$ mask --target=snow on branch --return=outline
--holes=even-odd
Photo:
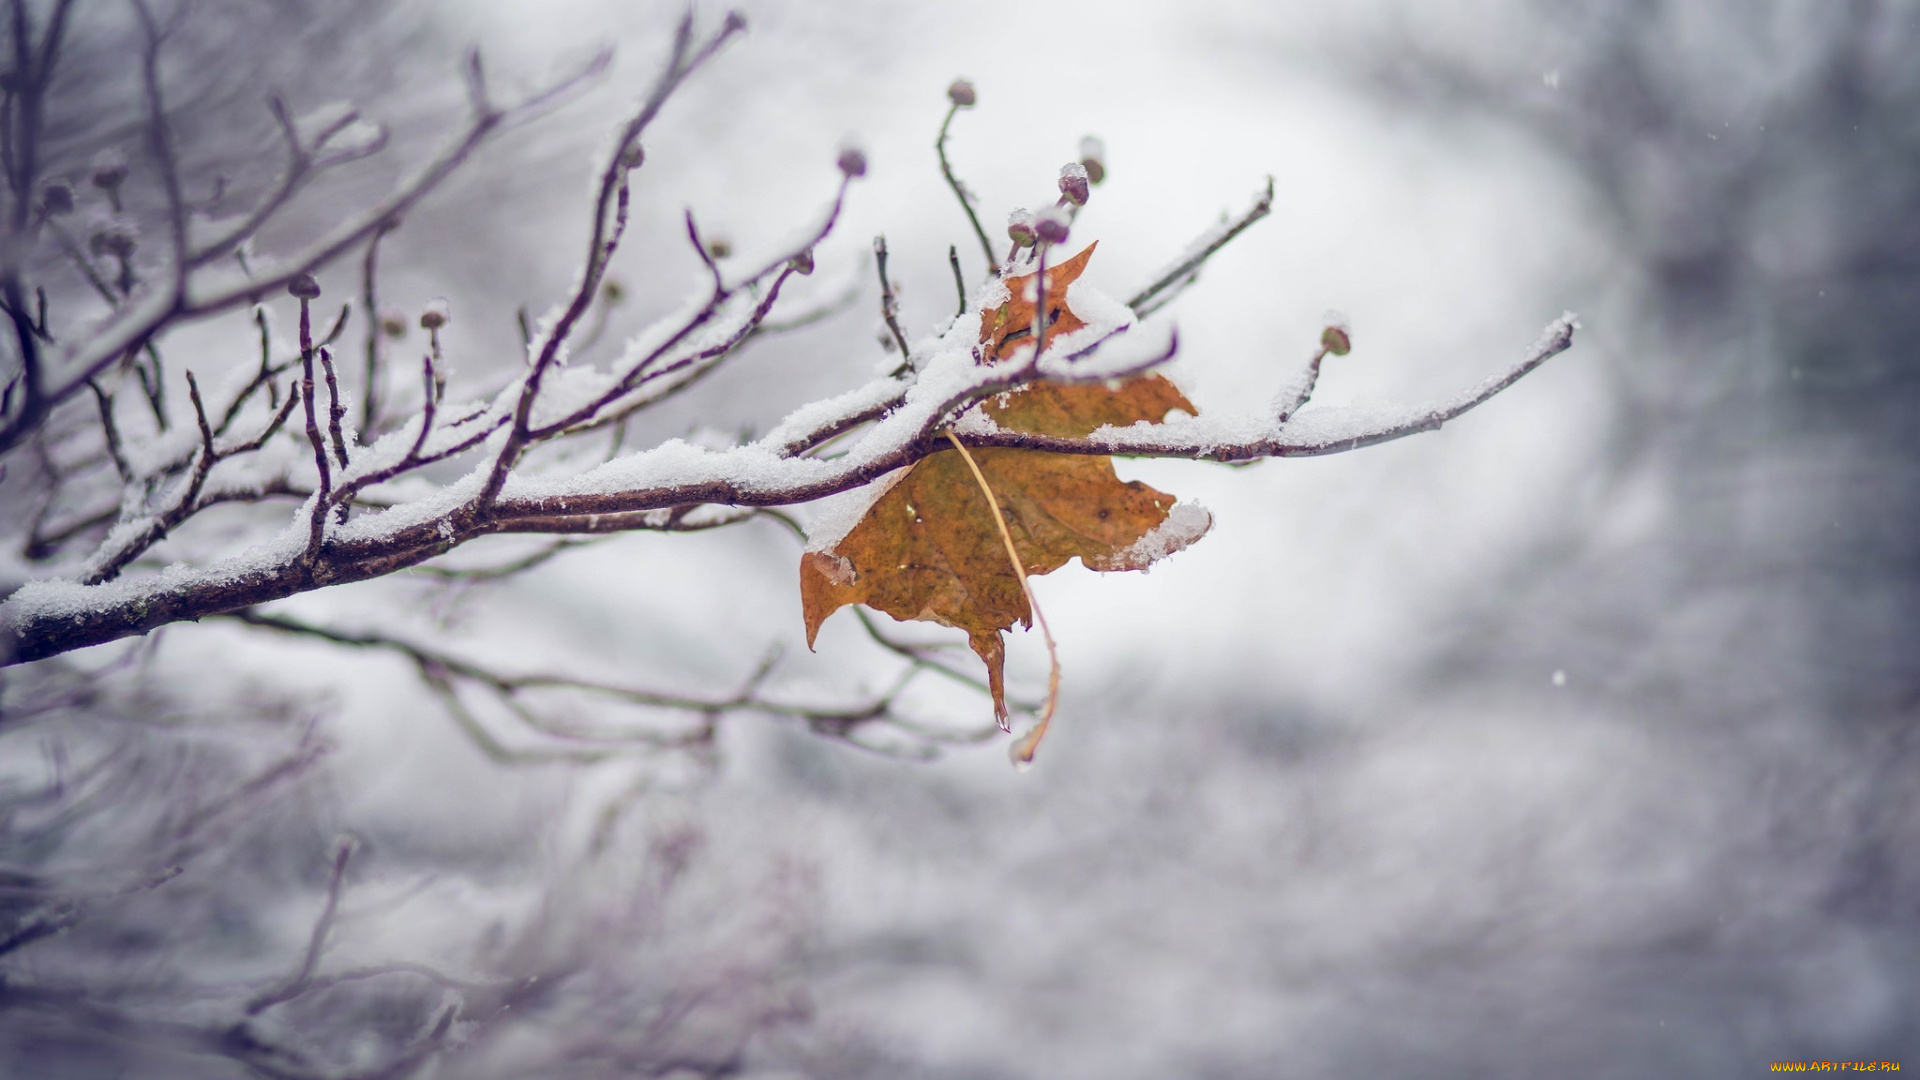
[[[373,309],[378,242],[499,129],[545,110],[605,66],[605,56],[515,107],[493,105],[476,57],[466,65],[471,116],[442,151],[383,200],[263,275],[247,264],[248,241],[322,171],[377,153],[386,141],[349,109],[301,123],[273,100],[286,163],[279,178],[237,224],[208,237],[189,222],[174,162],[192,149],[172,142],[157,61],[160,37],[149,28],[145,121],[173,236],[158,265],[138,265],[107,241],[95,255],[65,245],[110,310],[52,331],[45,292],[9,268],[0,283],[18,360],[0,409],[0,453],[20,482],[40,485],[41,508],[20,538],[29,578],[0,605],[0,662],[24,663],[189,620],[237,613],[251,625],[406,654],[452,703],[462,683],[510,702],[524,687],[407,643],[303,627],[254,610],[275,599],[419,566],[479,537],[517,533],[575,535],[720,527],[868,485],[946,446],[949,431],[966,446],[1223,461],[1338,453],[1434,429],[1476,407],[1572,344],[1574,317],[1560,317],[1519,361],[1483,383],[1425,407],[1326,408],[1309,401],[1322,356],[1346,351],[1345,331],[1333,327],[1310,365],[1266,411],[1101,429],[1079,439],[1001,430],[975,406],[1040,378],[1084,382],[1126,378],[1172,359],[1180,342],[1172,326],[1144,320],[1194,281],[1209,257],[1272,209],[1272,180],[1247,210],[1209,230],[1124,304],[1077,282],[1049,297],[1044,267],[1102,168],[1096,148],[1062,172],[1058,205],[1014,218],[1008,259],[995,261],[966,191],[943,156],[942,167],[999,272],[968,294],[954,258],[960,313],[918,342],[898,325],[882,242],[876,247],[884,315],[902,358],[893,372],[797,409],[763,435],[718,448],[676,439],[628,450],[628,420],[721,368],[748,342],[775,328],[784,288],[814,271],[814,248],[832,232],[866,159],[847,149],[832,197],[765,260],[724,272],[689,214],[685,227],[706,271],[693,299],[640,333],[605,366],[567,361],[593,344],[612,298],[607,272],[635,211],[630,175],[645,164],[640,139],[680,87],[744,27],[734,15],[702,39],[688,16],[651,88],[619,126],[587,207],[586,245],[572,283],[544,319],[521,318],[528,365],[513,381],[474,401],[450,402],[439,333],[450,312],[437,304],[420,319],[431,338],[412,415],[379,397],[385,315]],[[174,417],[159,349],[170,329],[284,292],[300,302],[298,351],[275,342],[265,308],[256,306],[259,364],[217,379],[189,376],[191,415]],[[241,554],[154,567],[152,552],[212,505],[253,504],[254,543]],[[343,309],[327,336],[316,339],[310,313],[321,292],[310,271],[362,248],[362,310]],[[341,387],[357,377],[331,351],[352,316],[367,320],[360,431],[352,429]],[[1036,325],[985,348],[982,317],[1016,300],[1034,305]],[[152,420],[130,433],[128,411],[101,376],[121,368],[138,374]],[[679,704],[700,713],[747,708],[826,723],[832,716],[749,696]],[[107,479],[58,464],[49,445],[91,439]],[[1007,284],[1022,253],[1036,269],[1026,298],[1012,298]],[[73,191],[42,197],[43,223],[73,209]],[[422,470],[459,461],[468,471],[454,480],[431,481]],[[972,87],[956,84],[947,120],[972,101]],[[579,451],[529,460],[530,450],[556,443]],[[95,410],[70,406],[89,387]]]

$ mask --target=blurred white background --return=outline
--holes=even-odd
[[[1328,364],[1317,401],[1431,400],[1501,370],[1565,309],[1583,318],[1573,350],[1445,430],[1350,454],[1237,469],[1186,462],[1121,462],[1120,471],[1212,509],[1214,532],[1146,575],[1064,570],[1035,584],[1061,646],[1066,698],[1037,767],[1016,774],[998,741],[918,764],[876,757],[771,720],[729,719],[714,758],[621,757],[599,765],[501,766],[480,755],[403,663],[211,625],[168,629],[157,653],[174,680],[262,683],[326,705],[325,822],[367,838],[364,894],[399,896],[339,938],[355,956],[460,948],[487,919],[589,942],[665,837],[699,837],[693,877],[650,921],[642,969],[770,987],[792,1016],[741,990],[702,1021],[748,1074],[941,1078],[1752,1075],[1774,1059],[1893,1059],[1919,1048],[1920,791],[1915,791],[1914,384],[1904,303],[1920,274],[1912,3],[1368,3],[745,3],[750,31],[678,95],[648,139],[611,341],[700,287],[679,212],[747,251],[775,244],[831,193],[837,148],[856,143],[872,161],[811,282],[819,296],[857,280],[862,296],[844,315],[758,346],[647,423],[650,438],[758,427],[885,367],[868,241],[886,233],[910,332],[950,315],[949,243],[976,274],[980,256],[931,149],[953,77],[971,78],[981,103],[954,121],[953,158],[995,236],[1005,211],[1041,202],[1084,134],[1104,139],[1110,174],[1074,227],[1074,244],[1100,241],[1087,280],[1121,297],[1274,176],[1275,213],[1221,253],[1170,312],[1182,335],[1174,374],[1205,413],[1267,400],[1312,351],[1329,308],[1352,319],[1355,351]],[[497,145],[389,240],[388,303],[407,310],[450,296],[456,384],[518,363],[514,309],[542,310],[567,288],[584,234],[589,169],[621,107],[651,78],[680,7],[662,3],[465,0],[409,11],[393,82],[366,106],[420,132],[457,105],[454,59],[478,43],[498,85],[528,85],[607,42],[620,49],[613,77],[579,103]],[[778,646],[777,684],[802,692],[884,686],[899,668],[842,612],[804,649],[791,534],[754,522],[710,535],[615,537],[502,583],[455,590],[414,575],[297,597],[282,609],[331,626],[375,626],[518,668],[566,666],[680,690],[729,686]],[[1045,683],[1038,638],[1013,635],[1011,676],[1028,693]],[[634,853],[579,868],[614,806]],[[985,702],[929,688],[928,711],[981,722]],[[522,1042],[444,1072],[512,1075]],[[281,932],[297,941],[316,900],[289,898]],[[648,1021],[607,1006],[606,1039]]]

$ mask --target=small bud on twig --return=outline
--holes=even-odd
[[[408,331],[408,326],[404,313],[396,310],[390,310],[381,312],[380,321],[380,330],[388,338],[397,340],[405,337]]]
[[[1089,199],[1089,171],[1080,163],[1070,163],[1062,167],[1058,182],[1059,189],[1064,197],[1074,206],[1084,206]]]
[[[947,95],[951,103],[958,108],[971,108],[976,102],[977,98],[975,89],[972,83],[966,79],[962,78],[954,81],[947,90]]]
[[[809,275],[815,270],[815,261],[812,249],[808,249],[793,256],[788,262],[789,268],[803,276]]]
[[[436,331],[447,324],[450,320],[450,307],[448,301],[444,298],[437,298],[426,305],[420,318],[420,326],[430,331]]]
[[[128,175],[128,167],[124,158],[118,151],[108,150],[100,153],[94,159],[91,181],[94,186],[105,192],[115,213],[119,213],[122,209],[119,191]]]
[[[837,165],[842,174],[850,179],[863,177],[867,171],[867,160],[864,154],[859,148],[849,147],[841,151],[837,160]]]
[[[1322,346],[1328,354],[1336,356],[1346,356],[1351,350],[1350,333],[1346,327],[1341,325],[1329,325],[1324,329],[1321,341]]]
[[[1009,237],[1017,247],[1031,247],[1037,238],[1034,226],[1034,216],[1026,209],[1017,209],[1009,215],[1007,230]]]
[[[1105,173],[1104,161],[1105,151],[1103,142],[1095,136],[1086,136],[1081,140],[1080,147],[1081,165],[1085,169],[1090,183],[1097,186],[1103,181]]]
[[[311,274],[302,273],[294,276],[288,283],[287,290],[289,294],[299,299],[308,301],[318,298],[321,294],[321,290],[315,278]]]
[[[75,208],[75,199],[72,187],[64,181],[52,181],[45,185],[42,192],[42,213],[47,217],[59,216],[72,212]]]
[[[1069,219],[1065,209],[1057,206],[1043,209],[1036,218],[1034,229],[1040,241],[1050,244],[1062,243],[1067,239],[1069,232],[1068,223]]]
[[[123,224],[115,222],[102,225],[93,232],[89,238],[89,248],[95,256],[112,256],[122,259],[129,257],[137,248],[137,239],[133,231]]]

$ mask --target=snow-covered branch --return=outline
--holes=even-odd
[[[513,533],[580,534],[715,527],[866,486],[941,449],[950,430],[966,446],[1221,461],[1337,453],[1433,429],[1473,409],[1571,344],[1573,316],[1559,318],[1519,361],[1480,385],[1428,406],[1337,409],[1309,404],[1322,353],[1263,411],[1101,429],[1079,439],[1000,429],[976,405],[1035,380],[1106,381],[1142,373],[1174,357],[1179,339],[1170,325],[1142,321],[1193,280],[1211,255],[1270,211],[1272,181],[1247,210],[1206,232],[1126,304],[1076,282],[1054,297],[1038,271],[1024,301],[1008,290],[1021,250],[1041,271],[1089,192],[1086,162],[1062,170],[1060,203],[1037,216],[1015,217],[1008,268],[962,299],[960,312],[917,343],[899,323],[880,245],[882,314],[904,357],[892,373],[796,409],[762,436],[719,448],[677,440],[626,450],[627,421],[717,369],[771,324],[787,284],[813,271],[813,250],[831,232],[866,161],[857,150],[840,154],[840,183],[817,217],[745,272],[722,269],[689,214],[685,224],[707,277],[691,301],[637,334],[609,364],[566,363],[598,334],[581,331],[607,297],[607,271],[635,210],[629,176],[644,163],[639,140],[681,86],[745,25],[732,15],[702,39],[686,17],[658,77],[615,134],[590,200],[585,250],[571,285],[546,319],[525,322],[527,367],[504,387],[464,404],[444,400],[447,373],[439,335],[448,311],[432,306],[420,319],[433,344],[422,365],[419,408],[410,416],[370,404],[360,415],[370,431],[351,430],[331,347],[355,313],[348,306],[325,337],[315,341],[309,312],[321,289],[308,271],[365,244],[361,291],[371,304],[378,241],[497,129],[546,107],[605,64],[605,57],[512,109],[492,105],[476,58],[466,67],[471,116],[462,134],[395,192],[268,274],[254,275],[244,245],[321,170],[362,158],[385,143],[347,110],[302,125],[275,101],[286,170],[234,227],[202,240],[187,221],[167,119],[157,58],[162,36],[147,20],[145,125],[161,169],[173,249],[123,291],[93,275],[115,308],[95,333],[74,333],[49,365],[44,317],[27,314],[23,280],[6,292],[17,326],[19,365],[0,424],[0,453],[33,447],[44,500],[23,540],[24,557],[43,566],[0,604],[0,662],[28,662],[181,622],[244,611],[303,592],[416,567],[479,537]],[[182,324],[286,290],[300,302],[298,353],[278,356],[265,308],[254,311],[261,342],[258,366],[222,379],[188,376],[193,417],[174,425],[158,392],[149,394],[160,431],[130,439],[98,377]],[[151,552],[211,505],[257,503],[255,543],[239,555],[150,565]],[[1047,311],[1032,329],[1004,327],[989,349],[983,319],[1017,300]],[[580,454],[528,458],[537,446],[579,443],[609,429],[616,437],[598,465],[580,466]],[[376,400],[383,327],[370,309],[364,403]],[[62,466],[50,449],[55,440],[101,446],[87,462]],[[80,387],[93,387],[98,418],[63,407]],[[73,205],[73,191],[43,199],[42,221]],[[460,667],[414,651],[415,661],[449,679]],[[460,478],[429,482],[423,469],[464,463]],[[277,497],[305,500],[289,519],[266,504]],[[68,553],[89,536],[97,546],[81,560]],[[156,349],[151,365],[156,387],[164,385]]]

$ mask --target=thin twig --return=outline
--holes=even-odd
[[[1037,363],[1045,347],[1049,321],[1047,317],[1047,258],[1051,245],[1043,241],[1033,245],[1037,266],[1032,275],[1035,290],[1034,309],[1031,328],[1035,343],[1033,362]]]
[[[723,696],[703,697],[670,694],[587,679],[548,674],[504,675],[441,651],[380,633],[339,631],[245,608],[227,616],[251,626],[314,638],[349,647],[377,649],[402,655],[413,663],[421,679],[442,700],[457,723],[488,756],[507,764],[599,761],[624,749],[683,749],[707,744],[715,737],[717,720],[728,713],[749,712],[801,721],[814,731],[881,754],[888,750],[851,737],[862,726],[875,723],[895,724],[923,739],[946,741],[947,737],[899,723],[891,708],[914,674],[867,703],[839,708],[790,704],[763,696],[760,688],[772,670],[773,655],[756,667],[734,692]],[[691,728],[678,732],[585,730],[541,716],[521,700],[522,693],[537,690],[575,690],[638,706],[681,712],[700,718]],[[525,749],[506,746],[482,724],[461,698],[458,686],[463,683],[482,690],[530,730],[570,745]],[[971,741],[971,736],[953,736],[952,741]]]
[[[329,435],[334,453],[343,472],[349,467],[348,453],[341,426],[346,410],[340,399],[339,389],[330,350],[323,345],[317,350],[324,372],[329,398]]]
[[[894,377],[899,377],[913,368],[913,361],[906,336],[899,323],[897,302],[887,270],[888,252],[884,236],[878,234],[872,243],[881,287],[881,306],[883,318],[900,352],[902,359],[900,367],[893,372]]]
[[[95,382],[90,380],[88,384],[95,397],[108,453],[123,484],[132,484],[133,472],[124,454],[122,442],[113,410],[112,398]]]
[[[167,210],[170,272],[176,297],[185,294],[188,239],[188,209],[166,115],[159,71],[160,51],[163,35],[145,0],[132,0],[146,40],[142,58],[143,89],[148,111],[147,125],[149,141],[162,183]]]
[[[958,308],[956,319],[966,314],[967,306],[967,293],[957,252],[957,246],[949,245],[949,260],[958,296]]]
[[[363,443],[370,442],[378,436],[380,423],[382,366],[384,353],[377,294],[377,270],[379,246],[383,238],[398,227],[397,220],[380,223],[369,239],[362,267],[362,298],[365,323],[365,364],[361,406],[360,436]]]
[[[1168,288],[1190,281],[1197,275],[1199,268],[1219,250],[1253,224],[1270,213],[1274,197],[1274,180],[1268,176],[1265,190],[1246,211],[1204,245],[1163,274],[1155,281],[1126,301],[1127,306],[1138,313],[1143,307]]]
[[[300,967],[277,987],[256,996],[247,1005],[245,1010],[248,1015],[257,1015],[271,1007],[297,998],[307,991],[317,964],[335,920],[347,866],[358,845],[350,838],[343,838],[336,843],[325,901],[311,931]]]
[[[991,244],[977,216],[964,186],[954,173],[946,153],[946,145],[950,124],[961,107],[958,103],[953,103],[943,121],[935,145],[943,176],[965,213],[982,249],[990,277],[999,272],[999,264],[995,258]]]
[[[332,477],[326,446],[318,424],[314,370],[315,349],[311,337],[309,300],[303,296],[300,300],[300,318],[299,325],[302,373],[300,391],[304,409],[307,437],[313,451],[319,482],[309,524],[309,537],[304,560],[310,565],[318,558],[323,541],[329,497],[332,489]]]
[[[132,560],[168,535],[172,529],[196,512],[200,493],[212,468],[221,459],[214,445],[214,436],[195,377],[190,369],[186,375],[201,439],[192,461],[192,471],[182,492],[165,511],[147,518],[141,531],[123,539],[117,548],[100,551],[80,578],[84,584],[98,584],[112,579]]]
[[[689,240],[697,255],[709,273],[713,296],[723,295],[726,291],[722,272],[699,232],[692,210],[688,208],[684,213],[685,227]],[[623,183],[622,187],[623,193],[626,187]],[[624,214],[621,219],[624,225]]]
[[[1293,385],[1289,387],[1276,412],[1277,421],[1283,425],[1308,403],[1317,384],[1323,361],[1330,351],[1328,345],[1322,344],[1311,357],[1306,367]]]

